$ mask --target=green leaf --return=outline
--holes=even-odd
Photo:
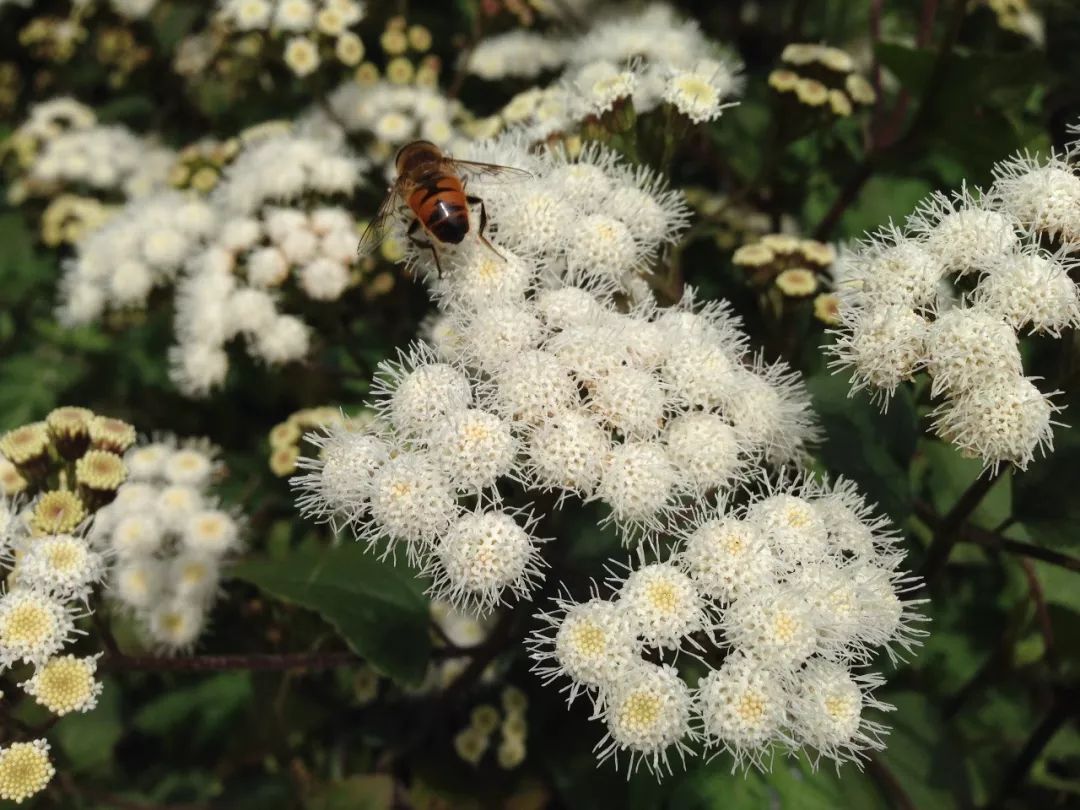
[[[853,479],[870,500],[876,503],[897,522],[903,521],[911,511],[911,495],[907,469],[914,447],[915,428],[917,421],[909,391],[901,388],[886,414],[881,413],[861,395],[849,396],[849,387],[842,375],[833,375],[823,372],[807,378],[807,385],[826,437],[819,450],[820,457],[831,470]]]
[[[947,733],[945,723],[924,695],[912,691],[888,696],[889,701],[896,705],[896,711],[882,719],[893,728],[886,740],[887,748],[876,756],[877,765],[892,777],[885,781],[905,791],[911,806],[939,810],[970,806],[970,790],[960,754],[961,745]]]
[[[366,552],[360,544],[347,542],[330,549],[304,549],[279,559],[250,560],[234,567],[233,575],[282,600],[314,610],[333,626],[352,649],[389,677],[410,684],[418,684],[425,674],[430,653],[427,600],[422,593],[421,583],[407,566],[397,567]]]
[[[878,787],[867,772],[850,763],[843,765],[838,772],[829,761],[823,764],[814,772],[803,758],[796,760],[779,761],[765,778],[778,797],[778,805],[785,810],[834,810],[841,807],[859,808],[863,810],[885,810],[889,807]]]
[[[721,807],[727,810],[748,810],[773,806],[773,796],[762,775],[752,770],[745,773],[732,773],[727,760],[718,760],[711,763],[703,764],[689,772],[681,779],[669,798],[668,806],[673,810],[710,810]]]
[[[50,734],[50,738],[63,754],[69,767],[76,772],[99,772],[112,770],[113,750],[123,733],[120,706],[120,685],[112,679],[104,678],[103,690],[96,708],[90,712],[69,714],[61,719]]]
[[[173,688],[142,707],[134,718],[133,725],[142,732],[164,737],[183,727],[186,735],[191,735],[196,741],[203,742],[211,739],[228,725],[244,707],[251,703],[254,695],[249,672],[222,673],[185,688]]]
[[[954,446],[935,440],[923,440],[918,447],[927,460],[926,486],[929,496],[939,515],[946,515],[961,496],[982,473],[983,465],[979,459],[964,457]],[[969,522],[987,529],[994,529],[1012,515],[1012,472],[1006,472],[993,485],[970,516]]]

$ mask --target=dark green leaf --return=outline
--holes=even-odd
[[[327,550],[307,549],[275,560],[252,560],[236,565],[233,576],[250,582],[275,597],[315,610],[336,629],[352,649],[390,677],[411,684],[419,683],[426,671],[430,650],[427,605],[421,585],[409,567],[379,560],[356,543],[346,542]]]

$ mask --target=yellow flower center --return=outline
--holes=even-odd
[[[601,628],[591,622],[587,622],[576,628],[572,636],[574,646],[590,654],[595,655],[603,652],[606,646],[604,633]]]
[[[49,636],[55,629],[55,619],[50,613],[39,605],[31,603],[25,603],[15,607],[7,616],[0,626],[0,639],[6,644],[12,644],[22,646],[33,646]]]
[[[775,617],[773,625],[773,634],[775,639],[783,643],[789,643],[793,640],[797,633],[799,628],[799,623],[789,614],[785,612],[781,612]]]
[[[60,572],[70,572],[76,570],[83,561],[82,549],[74,543],[66,542],[54,544],[48,552],[48,559],[51,567]]]
[[[674,612],[678,609],[680,602],[678,591],[670,582],[653,582],[648,585],[646,592],[647,599],[652,606],[658,610],[670,613]]]
[[[736,704],[735,711],[742,721],[749,725],[757,725],[761,720],[765,712],[766,704],[763,696],[757,692],[748,691],[743,694]]]
[[[629,696],[622,706],[622,715],[625,725],[632,729],[641,731],[651,729],[656,722],[660,713],[660,702],[654,695],[643,692],[635,692]]]

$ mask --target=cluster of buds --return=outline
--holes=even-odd
[[[4,487],[7,494],[17,493],[18,499],[0,501],[0,568],[8,587],[0,597],[0,672],[10,669],[27,677],[18,684],[26,695],[55,716],[93,710],[103,687],[96,677],[98,655],[61,654],[84,632],[76,627],[77,620],[89,614],[91,593],[107,574],[108,559],[87,536],[86,529],[104,506],[114,500],[128,473],[122,455],[135,439],[134,429],[128,424],[75,407],[63,407],[52,411],[44,421],[22,426],[0,436],[0,450],[5,458]],[[0,748],[0,799],[20,802],[44,789],[54,774],[47,739],[37,739]]]
[[[0,452],[14,468],[15,476],[9,470],[5,477],[5,489],[8,494],[39,493],[29,519],[31,529],[38,534],[71,532],[76,529],[90,513],[112,501],[127,475],[122,455],[135,441],[135,429],[121,420],[98,415],[84,408],[62,407],[51,412],[44,421],[31,423],[12,430],[0,437]]]
[[[785,297],[803,299],[815,294],[829,282],[829,271],[836,258],[836,252],[832,246],[812,239],[802,239],[785,234],[768,234],[753,242],[745,244],[735,251],[732,260],[735,265],[743,269],[751,286],[764,293],[774,286]]]
[[[207,194],[217,186],[226,167],[239,153],[244,136],[219,141],[211,138],[200,140],[181,149],[168,175],[168,184],[177,189],[190,189],[201,194]]]
[[[325,406],[302,409],[293,413],[284,421],[274,426],[268,435],[271,452],[269,463],[270,469],[275,476],[284,477],[291,475],[295,472],[300,453],[300,442],[305,433],[343,424],[343,415],[338,408]]]
[[[827,110],[835,117],[849,117],[857,107],[872,104],[876,99],[876,93],[872,85],[858,72],[851,56],[843,50],[818,44],[792,43],[785,48],[781,56],[782,66],[772,71],[768,80],[770,86],[782,97],[796,100],[799,105],[812,108]]]
[[[211,80],[225,83],[238,93],[284,67],[289,78],[310,79],[340,66],[355,67],[364,58],[365,46],[354,29],[364,16],[364,4],[355,0],[219,0],[207,28],[189,36],[178,50],[175,66],[177,72],[198,86]]]
[[[483,704],[475,707],[470,714],[469,724],[454,737],[454,749],[464,761],[474,766],[478,765],[490,748],[494,737],[498,734],[499,740],[495,754],[498,766],[506,770],[514,769],[524,761],[526,754],[526,743],[528,728],[526,713],[528,705],[527,697],[521,690],[513,686],[506,686],[501,693],[501,714],[498,707],[491,704]]]

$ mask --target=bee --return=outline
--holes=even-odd
[[[365,256],[385,238],[387,221],[390,216],[411,217],[407,232],[409,240],[419,247],[430,249],[440,276],[442,272],[438,247],[461,243],[470,230],[470,206],[478,205],[480,215],[477,236],[493,252],[503,258],[485,236],[488,220],[484,200],[465,192],[465,186],[470,177],[522,179],[532,176],[529,172],[507,166],[454,159],[430,141],[417,140],[402,146],[395,158],[396,177],[377,213],[361,237],[358,252]]]

